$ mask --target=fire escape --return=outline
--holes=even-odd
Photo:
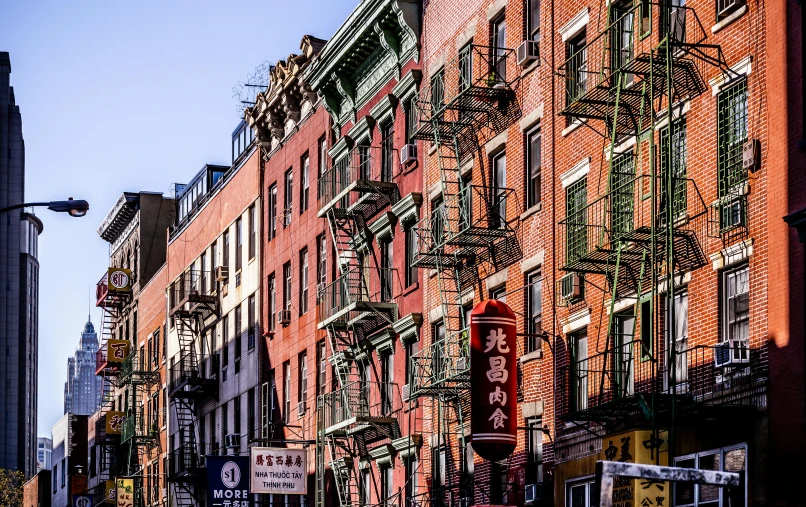
[[[470,378],[469,307],[463,306],[463,297],[479,283],[480,278],[505,268],[521,258],[518,194],[495,174],[482,174],[480,184],[462,178],[462,166],[473,156],[485,159],[482,147],[487,140],[504,131],[520,118],[519,91],[520,81],[513,50],[507,48],[471,45],[464,48],[423,86],[415,100],[418,123],[413,137],[433,143],[440,176],[441,198],[432,202],[430,214],[416,225],[418,248],[414,265],[436,271],[437,299],[426,304],[441,306],[442,324],[436,327],[430,343],[410,358],[414,381],[410,388],[411,399],[423,398],[431,402],[431,428],[425,428],[426,433],[442,436],[440,472],[432,463],[432,489],[421,502],[433,505],[459,505],[462,501],[473,503],[474,487],[459,471],[467,469],[463,426],[469,417]]]
[[[169,460],[168,480],[173,484],[173,496],[177,505],[183,506],[196,505],[201,501],[198,497],[197,487],[203,482],[205,475],[205,458],[209,449],[203,449],[198,432],[199,407],[205,401],[218,396],[218,384],[217,367],[213,362],[205,361],[203,355],[204,346],[202,342],[205,331],[216,322],[220,313],[219,300],[212,273],[189,269],[179,276],[169,290],[169,318],[174,320],[179,344],[179,352],[171,359],[169,373],[169,398],[175,415]]]
[[[318,289],[317,300],[318,328],[327,330],[332,362],[339,386],[319,398],[317,412],[317,505],[326,505],[325,464],[331,469],[340,507],[353,507],[374,505],[368,494],[367,481],[374,483],[371,491],[379,491],[378,478],[369,464],[371,457],[401,436],[400,418],[402,413],[401,394],[397,383],[383,381],[371,359],[372,341],[394,332],[390,328],[398,317],[394,297],[401,291],[396,271],[386,260],[384,254],[373,249],[368,224],[399,199],[397,184],[392,181],[398,161],[397,153],[389,147],[373,147],[360,144],[354,146],[320,177],[319,217],[327,219],[336,258],[337,273],[334,282]]]
[[[755,391],[765,373],[756,360],[760,351],[749,350],[747,343],[687,346],[687,296],[679,288],[685,274],[708,264],[706,245],[720,222],[705,202],[697,182],[687,175],[684,124],[675,115],[683,104],[708,90],[707,78],[718,72],[731,76],[719,46],[706,43],[706,32],[692,7],[639,2],[622,8],[611,3],[606,29],[572,52],[557,71],[565,89],[565,104],[560,113],[569,123],[584,122],[607,139],[607,186],[603,193],[589,201],[584,178],[566,188],[566,215],[559,223],[565,273],[556,289],[558,306],[568,307],[569,313],[582,308],[587,287],[603,291],[609,313],[605,335],[570,339],[564,365],[558,373],[557,411],[565,421],[592,422],[612,428],[633,423],[654,429],[653,441],[660,446],[660,429],[669,429],[670,450],[674,441],[675,419],[749,403],[747,398],[737,394],[737,386]],[[615,303],[627,300],[635,302],[629,312],[619,312]],[[732,365],[718,369],[720,356],[733,356]]]

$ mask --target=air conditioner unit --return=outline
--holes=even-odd
[[[281,310],[278,314],[278,321],[283,327],[290,325],[291,321],[291,310]]]
[[[400,161],[402,165],[405,165],[416,161],[417,157],[417,144],[407,144],[403,146],[400,152]]]
[[[537,41],[527,40],[522,42],[517,51],[517,63],[521,66],[526,66],[531,62],[539,59],[539,42]]]
[[[298,417],[302,417],[306,411],[306,401],[304,400],[298,403],[297,411],[298,413]]]
[[[228,282],[229,274],[229,270],[227,266],[218,266],[215,270],[215,275],[216,281],[224,283]]]
[[[527,484],[524,489],[525,497],[525,504],[528,505],[534,504],[538,500],[537,491],[538,493],[538,488],[536,484]]]
[[[581,276],[577,273],[570,273],[562,277],[561,282],[561,295],[564,300],[576,300],[583,297],[583,281]]]
[[[408,401],[410,397],[410,386],[409,384],[405,384],[402,388],[402,401]]]
[[[717,345],[714,350],[714,361],[716,367],[722,367],[746,364],[749,363],[749,349],[745,340],[734,340],[730,339]]]
[[[460,371],[463,370],[467,369],[467,358],[465,357],[461,357],[457,359],[456,365],[456,369]]]
[[[225,436],[225,447],[228,449],[236,448],[240,447],[240,434],[229,434]]]

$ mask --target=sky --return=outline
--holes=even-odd
[[[49,436],[51,428],[63,414],[63,393],[68,357],[75,352],[89,311],[98,330],[101,313],[89,304],[90,292],[108,267],[108,244],[98,237],[96,229],[123,191],[153,191],[169,193],[172,182],[186,182],[206,163],[230,163],[231,133],[239,121],[231,87],[247,78],[264,61],[277,62],[299,51],[299,43],[305,33],[328,40],[357,4],[358,0],[233,1],[144,0],[139,2],[72,0],[0,0],[0,51],[9,51],[12,65],[11,83],[21,110],[26,151],[26,201],[50,201],[72,197],[90,202],[90,211],[83,219],[41,210],[36,212],[45,224],[40,240],[39,363],[38,435]]]

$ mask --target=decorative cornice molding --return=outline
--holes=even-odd
[[[401,101],[406,101],[416,93],[422,78],[422,71],[419,69],[412,69],[406,73],[392,89],[392,94],[396,96]]]
[[[391,209],[393,213],[397,216],[401,226],[401,228],[411,223],[416,223],[419,219],[419,211],[423,198],[421,193],[417,192],[411,192],[402,199],[393,205]]]
[[[400,340],[404,345],[419,340],[419,333],[423,321],[423,317],[421,313],[411,313],[396,321],[392,325]]]

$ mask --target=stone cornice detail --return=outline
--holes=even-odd
[[[421,313],[411,313],[402,318],[397,320],[392,326],[395,331],[398,335],[400,340],[404,345],[419,340],[419,331],[423,321],[423,317]]]
[[[394,223],[396,220],[396,216],[391,212],[386,212],[382,214],[368,226],[369,230],[375,235],[376,241],[380,242],[392,238],[394,235]]]
[[[396,96],[401,101],[405,101],[412,97],[418,90],[422,77],[422,71],[419,69],[412,69],[407,73],[406,73],[392,89],[392,94]]]
[[[411,457],[416,457],[423,442],[422,434],[413,434],[393,440],[391,444],[397,452],[402,460]]]
[[[393,121],[395,117],[395,113],[398,102],[398,98],[395,95],[389,94],[385,96],[371,109],[369,114],[373,117],[378,124],[383,124],[389,121]]]
[[[416,223],[419,219],[419,210],[423,200],[422,194],[418,192],[411,192],[402,199],[393,205],[391,209],[394,214],[398,217],[401,227],[405,226],[412,223]]]

